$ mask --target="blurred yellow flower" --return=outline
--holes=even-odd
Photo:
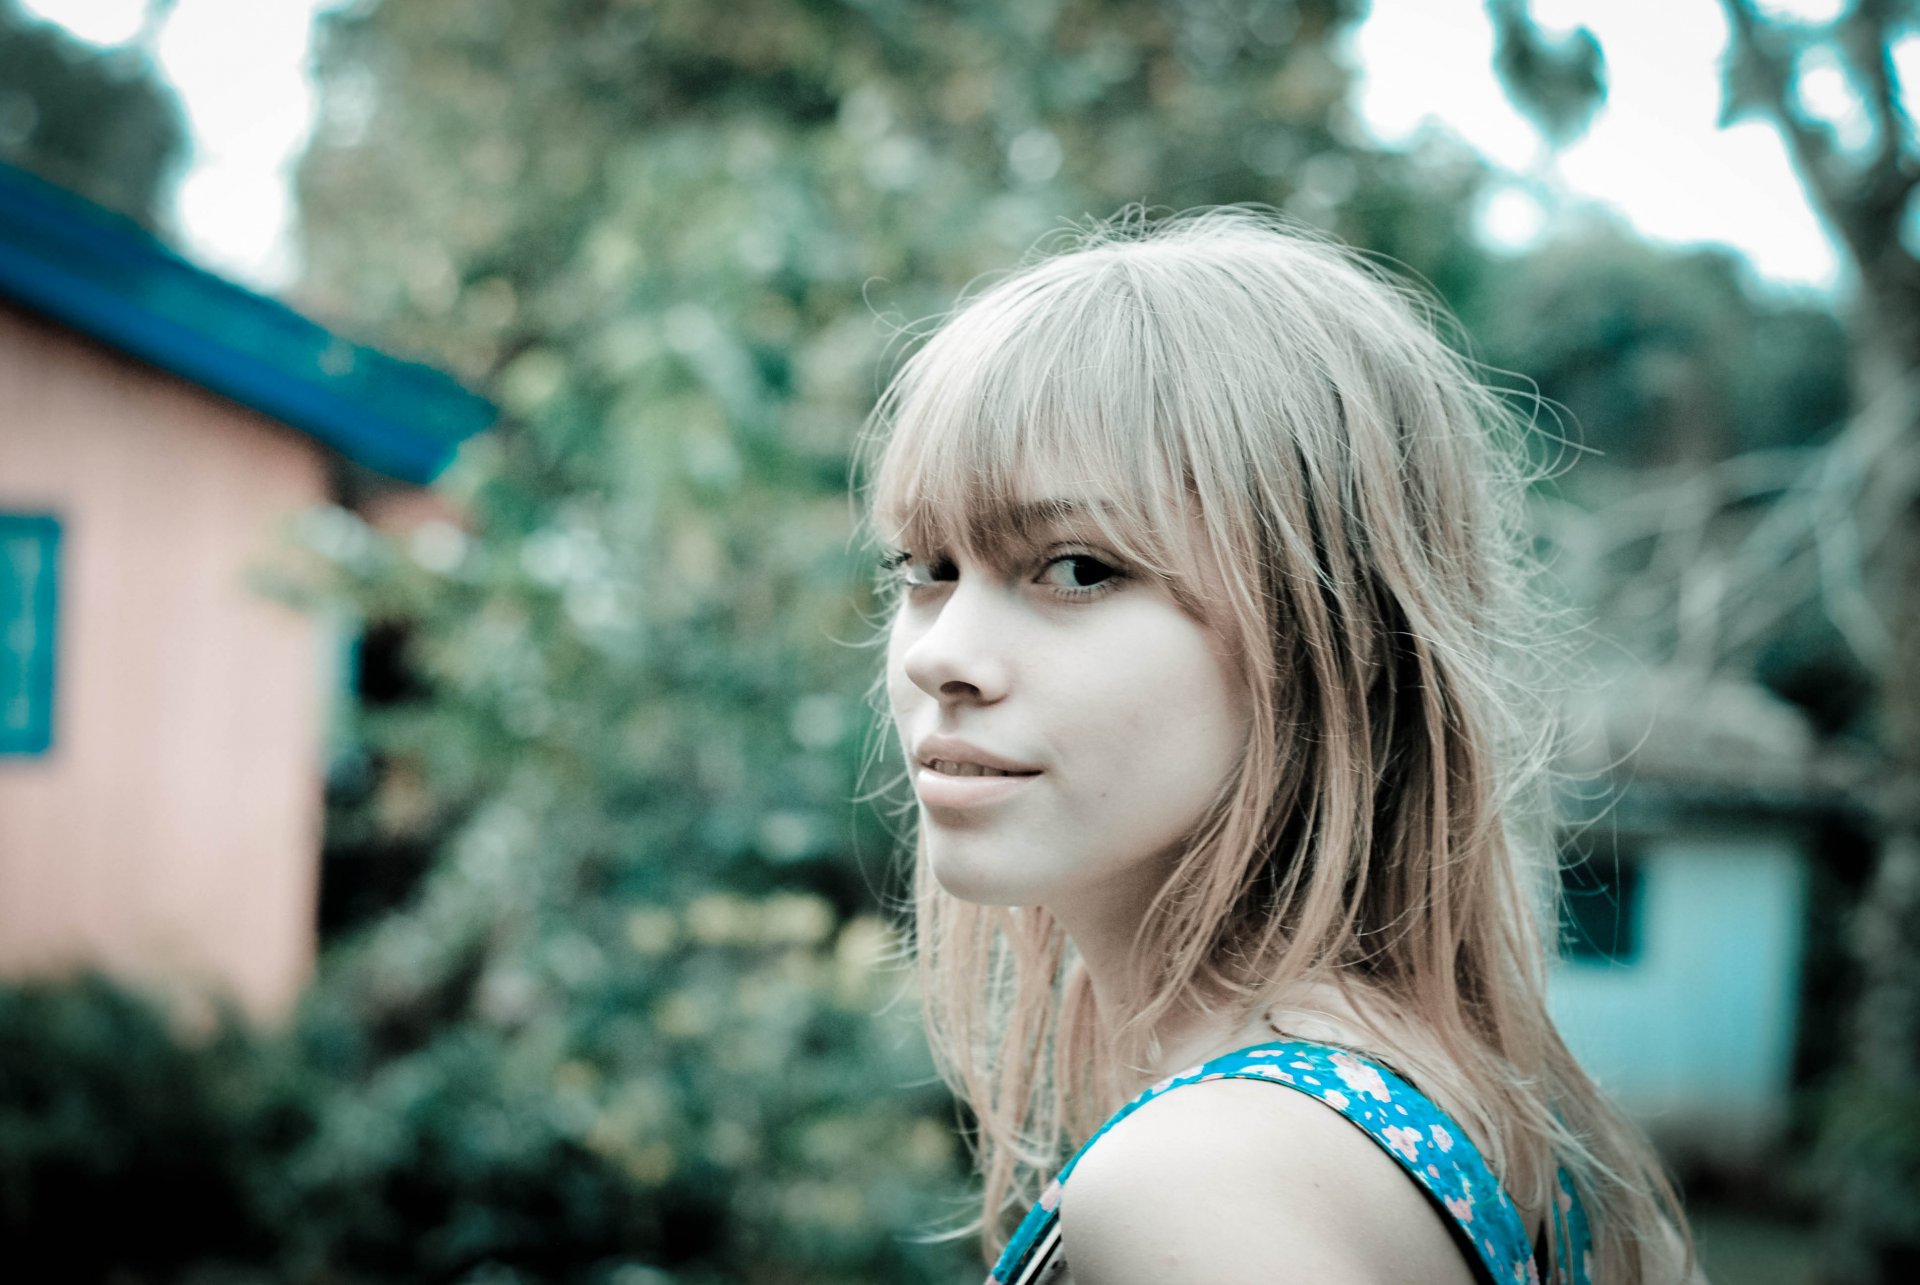
[[[686,918],[689,933],[696,942],[705,945],[741,944],[752,939],[756,925],[754,907],[742,898],[729,893],[712,893],[695,898],[687,907]]]
[[[655,1007],[653,1015],[655,1029],[664,1036],[675,1039],[694,1039],[705,1035],[713,1029],[713,1020],[708,1005],[683,992],[675,992],[661,1000]]]
[[[626,922],[626,933],[629,944],[641,956],[656,958],[671,952],[678,943],[680,935],[679,927],[672,913],[666,909],[655,907],[647,907],[631,911]]]
[[[801,893],[776,895],[760,904],[760,939],[767,944],[794,945],[812,945],[822,941],[831,933],[834,925],[834,913],[829,903],[817,895]]]

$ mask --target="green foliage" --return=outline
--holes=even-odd
[[[574,983],[560,1004],[533,978],[490,975],[481,984],[481,1013],[457,1021],[357,989],[411,986],[417,975],[387,956],[398,933],[364,943],[311,998],[290,1030],[259,1033],[228,1023],[185,1035],[158,1008],[100,981],[0,992],[0,1233],[21,1262],[61,1263],[61,1280],[272,1280],[282,1285],[489,1280],[576,1282],[947,1280],[967,1270],[962,1250],[914,1239],[952,1211],[936,1201],[953,1172],[957,1146],[905,1005],[875,1018],[897,983],[877,966],[888,936],[876,919],[858,917],[837,930],[825,904],[792,893],[757,901],[712,894],[683,909],[629,911],[621,959],[590,960],[585,936],[569,937]],[[76,1238],[73,1233],[105,1221],[111,1234]]]
[[[142,55],[129,51],[98,52],[53,26],[22,14],[13,0],[0,0],[0,158],[28,169],[151,226],[157,225],[171,182],[186,152],[186,127],[178,103]]]
[[[423,994],[434,967],[416,955],[432,931],[396,918],[330,961],[332,976],[313,996],[296,1035],[311,1113],[278,1197],[286,1279],[455,1280],[489,1262],[529,1280],[607,1280],[623,1264],[692,1281],[930,1279],[961,1269],[959,1251],[918,1248],[907,1240],[941,1213],[929,1201],[951,1178],[956,1154],[907,1007],[876,1019],[893,986],[876,967],[889,938],[878,920],[860,916],[839,927],[825,902],[796,893],[755,899],[712,893],[677,908],[581,900],[539,934]],[[468,878],[486,858],[469,852],[454,860]],[[503,904],[507,918],[534,911],[532,898]]]
[[[1569,489],[1592,502],[1651,468],[1700,467],[1742,452],[1798,447],[1825,439],[1845,420],[1848,404],[1847,333],[1838,318],[1822,304],[1759,294],[1742,262],[1726,251],[1658,248],[1604,226],[1557,239],[1489,274],[1486,285],[1463,311],[1482,358],[1496,367],[1524,373],[1564,415],[1565,433],[1590,455],[1571,468]]]
[[[249,1077],[251,1050],[244,1036],[226,1027],[195,1047],[184,1046],[155,1009],[101,981],[0,992],[0,1233],[15,1264],[59,1264],[62,1280],[104,1281],[128,1270],[168,1277],[211,1256],[261,1251],[267,1229],[254,1208],[249,1183],[249,1130],[240,1126],[258,1087]]]

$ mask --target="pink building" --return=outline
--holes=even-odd
[[[248,573],[269,561],[290,515],[339,496],[339,478],[350,471],[418,486],[438,474],[459,442],[492,421],[492,407],[441,374],[350,343],[276,304],[181,261],[134,225],[16,170],[0,166],[0,975],[55,974],[88,965],[142,981],[224,994],[263,1019],[286,1010],[312,964],[320,837],[324,727],[336,680],[335,648],[320,624],[249,589]]]

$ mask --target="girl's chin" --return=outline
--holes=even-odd
[[[975,854],[941,850],[941,844],[929,853],[929,865],[935,880],[943,890],[957,899],[978,905],[1010,907],[1041,904],[1041,890],[1029,879],[1019,879],[1003,860],[995,861],[990,854],[982,857]]]

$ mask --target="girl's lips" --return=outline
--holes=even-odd
[[[916,795],[924,806],[935,808],[965,808],[997,803],[1023,790],[1040,773],[964,775],[941,771],[922,763],[914,770],[913,779]]]

